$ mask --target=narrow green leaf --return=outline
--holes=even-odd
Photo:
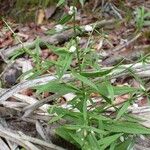
[[[80,125],[65,125],[64,127],[67,129],[74,130],[78,130],[79,128],[84,129],[85,129],[90,132],[92,131],[97,133],[100,134],[104,134],[104,136],[107,132],[104,131],[96,128],[95,127]]]
[[[78,91],[76,88],[70,85],[68,85],[64,83],[60,83],[57,81],[52,81],[52,82],[42,85],[34,87],[34,89],[37,89],[38,93],[47,92],[60,93],[61,94],[74,93]]]
[[[99,114],[97,115],[96,113],[92,112],[88,112],[89,117],[92,119],[92,118],[98,120],[103,121],[101,120],[107,121],[112,119],[106,117]]]
[[[69,21],[71,20],[72,16],[73,15],[66,15],[68,14],[65,15],[60,19],[59,24],[64,24]]]
[[[60,68],[59,66],[58,70],[59,74],[59,78],[61,78],[67,70],[67,68],[68,70],[72,61],[72,55],[70,54],[66,54],[66,55],[63,61],[59,62],[63,64],[64,65]]]
[[[91,81],[87,78],[83,76],[78,73],[72,72],[73,76],[77,78],[77,79],[81,81],[85,84],[91,87],[92,89],[100,94],[101,94],[101,95],[107,102],[111,104],[111,99],[110,99],[106,96],[108,96],[108,93],[106,93],[105,89],[104,89],[99,86],[98,86]],[[105,87],[107,90],[106,84]],[[105,93],[107,94],[104,94]]]
[[[79,1],[83,8],[85,0],[79,0]]]
[[[53,117],[48,123],[50,124],[55,122],[61,119],[61,117],[62,119],[64,115],[58,115],[60,116]]]
[[[146,12],[148,13],[144,14],[144,18],[147,19],[145,18],[150,17],[150,12]]]
[[[88,77],[100,77],[105,76],[110,73],[112,72],[110,71],[114,71],[113,70],[119,67],[120,63],[118,64],[112,68],[110,69],[106,69],[108,70],[104,69],[103,69],[99,71],[87,72],[83,72],[79,73],[83,76]]]
[[[141,121],[143,121],[143,119],[140,119],[140,117],[132,115],[133,114],[127,114],[122,117],[125,118],[128,122],[132,122],[137,123]]]
[[[88,125],[87,111],[87,96],[85,94],[84,96],[83,109],[83,115],[84,121],[84,125]]]
[[[117,146],[116,145],[115,150],[132,150],[132,149],[134,145],[134,140],[132,138],[128,138],[128,139],[121,143]]]
[[[110,124],[106,123],[104,125],[104,129],[108,130],[109,131],[119,133],[119,132],[123,133],[134,134],[150,134],[150,129],[146,128],[141,125],[137,123],[123,122],[115,122]]]
[[[117,142],[114,142],[110,144],[110,146],[109,150],[115,150],[115,149]]]
[[[106,83],[105,81],[108,92],[109,95],[110,97],[112,103],[114,99],[114,89],[112,85],[111,85],[109,81],[108,82],[106,78]]]
[[[58,7],[64,3],[65,3],[65,0],[59,0],[57,4],[57,8]]]
[[[122,87],[117,86],[113,86],[115,95],[125,94],[128,93],[132,93],[137,91],[141,89],[127,86],[120,86]]]
[[[128,93],[138,92],[140,89],[132,87],[126,86],[120,86],[122,87],[118,86],[113,86],[112,84],[113,92],[114,90],[114,95],[120,95]],[[108,89],[105,82],[102,83],[98,85],[97,86],[102,95],[108,96],[109,95],[108,90]]]
[[[100,150],[101,149],[96,138],[94,134],[90,133],[87,137],[87,138],[89,142],[89,144],[92,149],[93,150]]]
[[[98,141],[99,145],[101,145],[101,150],[105,150],[109,145],[115,141],[121,136],[124,134],[121,133],[119,134],[112,135],[104,138],[102,138],[102,139]]]
[[[69,132],[68,134],[73,138],[71,139],[74,139],[82,148],[82,146],[84,143],[84,141],[80,138],[82,137],[78,137],[77,134],[73,134]]]
[[[109,70],[105,70],[93,72],[81,72],[81,75],[87,77],[101,77],[108,74],[113,70],[111,69]]]
[[[98,91],[98,89],[96,85],[91,81],[87,78],[83,76],[78,73],[72,72],[73,76],[77,78],[77,79],[81,81],[85,84],[89,86],[97,91]]]
[[[130,102],[128,100],[127,103],[126,101],[118,112],[117,117],[116,115],[116,119],[117,121],[120,117],[121,119],[121,116],[125,113],[127,109],[130,105]]]
[[[121,116],[125,113],[127,109],[130,105],[130,102],[128,100],[127,103],[126,101],[118,112],[117,117],[116,115],[116,119],[117,121],[120,117],[121,119]]]
[[[59,107],[53,107],[49,109],[48,108],[48,112],[51,114],[57,114],[59,116],[60,115],[64,115],[63,118],[64,119],[68,121],[73,123],[74,124],[78,123],[80,126],[82,123],[82,126],[84,122],[82,113],[78,112],[74,112],[65,108]]]
[[[74,140],[74,138],[73,140],[69,133],[71,133],[71,131],[67,132],[69,131],[67,130],[63,127],[60,127],[56,129],[55,132],[55,133],[67,141],[69,141],[71,143],[76,144]]]

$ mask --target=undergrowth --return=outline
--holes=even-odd
[[[67,103],[67,107],[61,107],[57,103],[51,106],[48,111],[49,113],[55,115],[49,122],[49,124],[58,123],[62,124],[55,130],[56,134],[69,142],[75,144],[79,149],[86,150],[103,150],[107,149],[112,150],[128,150],[133,148],[134,143],[137,136],[143,134],[145,135],[150,134],[150,129],[143,127],[139,122],[140,120],[131,115],[127,110],[129,106],[133,104],[140,94],[145,94],[144,83],[140,82],[142,88],[136,88],[124,85],[122,86],[116,86],[111,83],[111,79],[113,78],[113,72],[117,71],[121,66],[119,65],[113,67],[109,69],[102,69],[99,64],[98,59],[99,59],[96,53],[91,46],[91,38],[94,31],[95,31],[94,26],[88,26],[84,29],[79,27],[76,23],[76,7],[72,6],[69,13],[64,16],[59,22],[60,25],[56,27],[55,33],[62,32],[67,23],[71,20],[73,21],[73,26],[71,27],[74,31],[74,37],[63,47],[56,47],[52,45],[48,45],[46,46],[54,52],[58,57],[58,61],[52,61],[48,60],[42,61],[39,55],[40,48],[39,45],[39,38],[36,42],[36,47],[31,56],[33,59],[36,66],[32,71],[33,75],[29,78],[33,78],[45,72],[50,66],[55,66],[57,80],[56,80],[45,85],[35,87],[38,93],[47,92],[57,93],[61,96],[70,93],[74,94],[74,98]],[[89,38],[86,48],[80,48],[79,41],[80,39],[77,35],[78,32],[82,32],[82,30],[86,30],[87,35]],[[143,8],[137,10],[136,25],[139,31],[143,25],[144,14],[143,16]],[[116,106],[114,102],[116,97],[124,94],[128,94],[129,98],[119,107]],[[136,80],[139,80],[135,73],[129,68],[127,68],[122,71],[130,71],[133,76]],[[63,80],[66,74],[70,75],[72,79],[65,81]],[[101,100],[100,104],[96,102],[96,99],[91,96],[96,95],[98,99]],[[71,62],[76,59],[78,64],[74,67]],[[64,4],[66,2],[59,0],[58,5]],[[82,5],[84,1],[80,1]],[[141,16],[139,16],[141,12]]]

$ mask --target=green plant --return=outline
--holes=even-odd
[[[146,18],[150,18],[150,13],[145,11],[144,6],[140,7],[142,8],[137,8],[135,12],[136,16],[135,20],[136,24],[136,27],[138,31],[140,31],[144,25],[150,25],[150,23],[149,19]]]
[[[118,87],[111,84],[111,73],[117,69],[118,69],[119,65],[111,69],[102,70],[98,65],[97,59],[94,58],[93,55],[97,56],[90,46],[89,42],[86,49],[82,49],[79,47],[77,34],[79,27],[75,24],[76,10],[75,6],[73,6],[73,12],[70,16],[66,15],[64,20],[64,18],[59,22],[63,24],[72,19],[74,23],[73,25],[74,35],[73,39],[64,47],[61,48],[48,45],[59,58],[57,62],[53,62],[56,68],[57,72],[58,79],[45,85],[35,87],[39,93],[47,91],[55,93],[62,95],[69,93],[74,93],[75,97],[70,101],[68,103],[68,108],[61,107],[56,104],[49,108],[48,113],[56,115],[49,121],[49,125],[55,122],[61,122],[62,119],[64,123],[56,129],[56,134],[68,141],[76,145],[79,149],[86,150],[103,150],[107,149],[114,150],[123,149],[123,150],[132,148],[134,144],[134,140],[137,135],[142,134],[150,134],[150,129],[148,129],[139,124],[137,119],[135,118],[127,112],[128,107],[132,104],[137,97],[137,95],[144,92],[141,88],[135,88],[127,86]],[[119,108],[114,105],[114,100],[117,95],[129,94],[128,100],[124,103]],[[93,100],[91,96],[93,93],[97,94],[102,101],[100,106]],[[64,82],[62,78],[64,74],[71,74],[74,80]],[[77,59],[77,67],[71,67],[72,59]],[[109,108],[114,108],[114,113],[108,113]],[[141,28],[142,22],[137,25]],[[92,36],[93,28],[89,35]],[[74,50],[70,50],[72,45]],[[89,69],[93,71],[88,71]]]
[[[65,23],[71,20],[73,21],[73,26],[71,27],[74,31],[74,35],[72,39],[64,46],[60,47],[51,45],[46,46],[54,52],[58,57],[58,61],[54,61],[48,60],[42,61],[40,57],[40,49],[39,45],[40,39],[37,38],[36,43],[36,47],[34,51],[24,50],[33,60],[35,64],[35,68],[31,70],[33,74],[30,78],[33,78],[41,74],[49,69],[49,67],[54,66],[56,70],[56,74],[57,80],[51,82],[44,85],[39,86],[35,87],[35,88],[39,94],[43,92],[50,92],[59,94],[61,96],[72,92],[75,96],[72,100],[68,102],[67,108],[60,107],[57,103],[51,106],[48,111],[50,114],[54,114],[54,117],[49,121],[49,125],[56,122],[64,123],[56,129],[56,134],[68,141],[76,145],[79,149],[86,150],[103,150],[107,149],[112,150],[122,150],[131,149],[134,144],[134,140],[137,135],[144,134],[150,134],[150,129],[148,129],[139,124],[139,120],[128,113],[127,109],[137,98],[139,94],[147,94],[144,88],[135,88],[128,86],[115,86],[111,83],[112,73],[118,69],[123,69],[118,65],[110,69],[102,69],[98,64],[98,60],[96,52],[92,48],[90,43],[92,34],[94,31],[94,27],[90,26],[86,26],[86,30],[88,31],[89,39],[86,48],[80,48],[79,43],[79,38],[77,35],[78,32],[82,30],[75,22],[76,18],[76,9],[75,5],[70,9],[70,13],[65,15],[59,22],[59,24],[66,26]],[[116,107],[114,103],[115,97],[124,94],[128,94],[128,99],[120,107]],[[72,78],[71,80],[65,81],[63,79],[64,74],[70,74]],[[92,97],[93,94],[96,94],[100,100],[101,104],[99,105]],[[122,70],[128,70],[135,79],[139,80],[131,69],[127,68]],[[141,28],[144,24],[139,22],[144,22],[142,18],[139,19],[138,28]],[[73,60],[77,60],[77,64],[75,67],[71,67]],[[61,0],[57,3],[60,5],[66,2]],[[114,108],[114,112],[109,112],[110,108]],[[58,29],[63,29],[62,26],[56,26],[60,28]],[[143,86],[142,82],[139,83]]]

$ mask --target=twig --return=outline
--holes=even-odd
[[[14,94],[12,97],[22,102],[27,104],[27,105],[31,104],[29,105],[33,105],[37,102],[38,102],[40,101],[32,97],[21,94]],[[47,112],[47,108],[51,106],[47,104],[45,104],[38,109],[40,109],[45,112]]]
[[[65,149],[55,145],[51,143],[48,143],[42,140],[31,137],[23,134],[24,133],[19,132],[19,134],[11,132],[11,130],[7,128],[2,128],[4,127],[0,126],[0,136],[7,139],[12,141],[24,147],[28,150],[40,150],[32,144],[32,143],[47,147],[55,150],[65,150]]]
[[[123,44],[118,46],[112,50],[114,52],[119,51],[124,48],[128,46],[132,43],[136,41],[142,34],[143,33],[140,33],[138,34],[133,38],[127,42]]]
[[[72,37],[73,37],[74,34],[72,29],[69,30],[65,31],[64,31],[61,33],[55,34],[57,35],[49,36],[45,36],[40,38],[40,43],[39,43],[41,47],[46,43],[55,45],[60,44],[68,40]],[[30,49],[35,47],[35,41],[31,41],[33,42],[28,42],[22,43],[16,46],[10,47],[12,48],[2,49],[0,51],[1,51],[1,55],[6,59],[7,59],[12,56],[12,54],[16,51],[20,50],[24,48],[26,49]],[[105,25],[107,25],[111,24],[115,22],[115,20],[111,19],[113,20],[103,20],[99,22],[96,23],[96,28],[99,28]],[[77,35],[81,34],[81,32],[77,32]],[[95,24],[91,24],[92,26]],[[85,32],[84,30],[83,33]],[[81,28],[83,28],[82,26]]]
[[[58,78],[54,76],[50,76],[46,75],[48,76],[44,76],[36,79],[25,81],[16,85],[11,88],[7,90],[5,90],[2,92],[0,92],[0,103],[1,103],[6,100],[10,97],[11,97],[16,93],[17,93],[22,90],[25,89],[33,87],[39,85],[45,84],[49,82],[57,79]],[[113,75],[113,78],[115,78],[125,75],[130,74],[127,72],[127,68],[130,67],[132,67],[129,69],[132,69],[135,73],[141,77],[146,77],[150,75],[150,73],[149,64],[145,64],[139,63],[134,65],[132,64],[124,65],[120,66],[116,69],[112,71],[109,75]],[[64,81],[68,81],[73,79],[73,77],[69,74],[67,74],[62,77],[63,82]],[[104,69],[110,69],[113,67],[103,67],[105,68],[101,68]],[[126,70],[126,72],[122,72],[125,70]]]
[[[51,143],[48,143],[42,140],[28,136],[24,134],[21,132],[19,132],[20,135],[22,139],[27,140],[35,144],[36,144],[50,148],[54,149],[55,150],[65,150],[65,149]]]
[[[0,103],[1,103],[6,100],[10,97],[14,95],[13,94],[17,93],[22,90],[25,89],[30,88],[36,86],[45,84],[51,81],[53,81],[57,79],[57,76],[50,76],[46,75],[41,77],[36,79],[35,79],[22,82],[16,85],[0,94]],[[63,76],[62,79],[62,80],[66,81],[64,80],[69,80],[71,79],[71,75],[67,74]]]
[[[114,5],[115,4],[109,3],[110,8],[113,10],[114,14],[116,14],[116,15],[119,19],[123,19],[121,15],[117,9]]]
[[[3,128],[1,125],[0,128],[0,136],[6,139],[14,142],[18,144],[19,145],[20,145],[28,150],[39,150],[39,149],[27,140],[22,139],[18,134],[13,133],[9,130],[6,130],[6,128]]]
[[[0,146],[1,150],[10,150],[10,149],[6,143],[0,138]]]
[[[135,150],[149,150],[149,148],[138,144],[135,144],[134,147]]]
[[[34,111],[38,108],[46,103],[50,102],[51,101],[60,97],[62,95],[58,94],[55,94],[51,96],[46,98],[43,100],[39,101],[32,105],[25,107],[25,109],[23,111],[25,112],[23,116],[23,117],[27,117],[31,114],[34,112],[32,111]]]
[[[36,122],[36,130],[43,139],[47,142],[52,143],[52,141],[51,141],[49,136],[46,132],[42,125],[42,124],[38,119]]]
[[[102,64],[107,65],[112,65],[121,60],[122,59],[129,60],[129,62],[138,58],[142,55],[149,53],[150,52],[146,49],[150,48],[150,45],[143,45],[141,46],[134,46],[132,50],[131,48],[131,51],[124,50],[119,52],[120,51],[116,51],[116,52],[112,50],[110,52],[106,57],[106,58],[103,59]]]

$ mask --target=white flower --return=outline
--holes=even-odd
[[[93,134],[95,134],[93,130],[90,132]]]
[[[72,15],[77,12],[77,8],[73,6],[70,6],[68,13],[70,15]]]
[[[111,83],[115,83],[116,79],[111,79]]]
[[[80,132],[81,130],[81,128],[80,128],[75,132]]]
[[[73,53],[74,52],[76,51],[76,47],[75,46],[71,46],[69,50],[69,52]]]
[[[120,141],[123,142],[124,142],[124,137],[122,136],[120,136]]]
[[[91,27],[93,26],[87,25],[84,27],[85,31],[90,32],[94,29]]]
[[[87,131],[85,129],[83,132],[84,137],[88,136],[87,135]]]
[[[81,39],[78,35],[76,38],[79,42]]]
[[[59,24],[55,26],[55,31],[58,32],[62,31],[64,29],[63,25]]]

